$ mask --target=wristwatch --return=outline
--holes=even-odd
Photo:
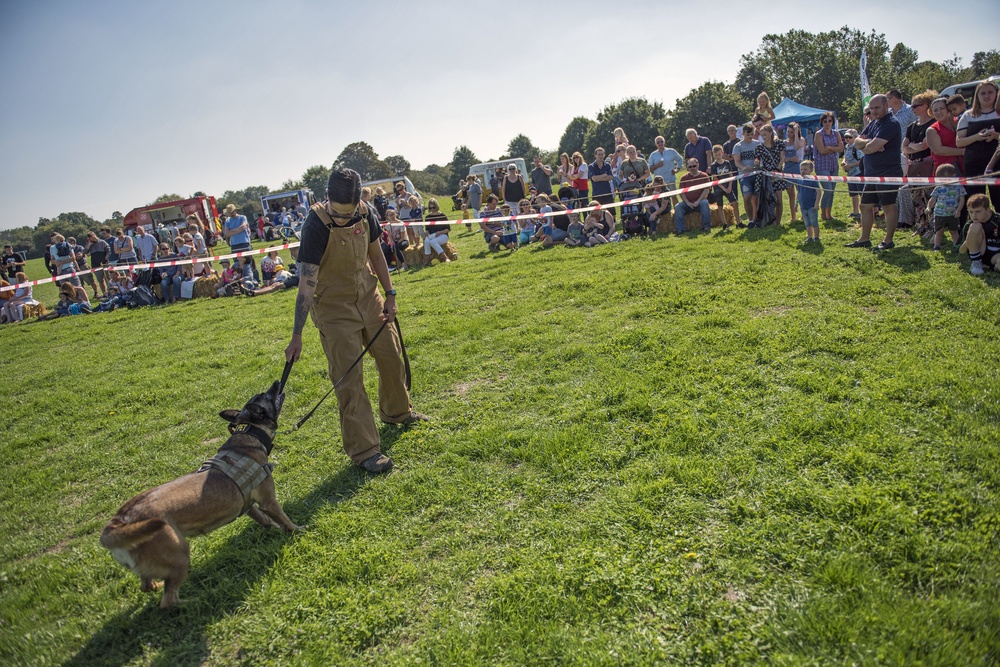
[[[391,296],[396,297],[397,293],[395,289],[390,289],[385,292],[386,297],[387,296]]]

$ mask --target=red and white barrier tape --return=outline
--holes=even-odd
[[[144,263],[109,265],[99,270],[112,271],[139,270],[151,268],[170,267],[198,263],[206,263],[239,257],[263,254],[276,250],[282,250],[300,246],[299,242],[272,246],[256,250],[241,251],[223,255]],[[0,292],[7,291],[12,291],[24,286],[34,286],[68,279],[94,273],[93,268],[81,271],[61,274],[54,278],[39,279],[5,287],[0,287]]]
[[[966,185],[1000,185],[1000,178],[979,176],[975,177],[954,177],[950,178],[936,177],[904,177],[860,176],[846,176],[804,175],[779,172],[763,171],[766,175],[787,180],[812,180],[830,182],[863,183],[932,185],[938,184],[951,185],[955,184]]]
[[[536,220],[571,213],[585,213],[597,210],[616,208],[653,201],[664,198],[712,187],[744,178],[757,173],[759,169],[745,174],[731,176],[721,179],[717,179],[695,185],[662,192],[657,194],[638,197],[632,197],[621,201],[585,207],[575,208],[570,210],[507,216],[491,216],[487,218],[448,220],[414,221],[399,221],[391,223],[383,223],[383,226],[400,226],[404,227],[434,225],[456,225],[477,223],[483,220],[487,220],[492,223],[514,220],[532,219]],[[646,186],[636,190],[640,191],[645,190]]]

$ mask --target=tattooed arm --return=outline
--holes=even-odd
[[[295,305],[293,331],[291,341],[286,349],[286,361],[296,361],[301,354],[302,344],[301,335],[306,322],[317,283],[318,265],[300,262],[297,266],[297,272],[300,280]]]

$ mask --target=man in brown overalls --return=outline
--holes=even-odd
[[[297,269],[300,280],[296,302],[292,340],[286,350],[286,359],[292,361],[300,357],[302,346],[301,335],[308,312],[319,331],[321,342],[328,361],[330,379],[334,383],[347,371],[385,321],[392,322],[397,312],[395,292],[379,241],[381,232],[375,210],[360,202],[361,178],[354,170],[342,169],[331,172],[328,184],[328,203],[313,205],[302,227]],[[393,467],[392,459],[380,452],[380,440],[369,399],[364,387],[362,367],[359,363],[336,389],[344,450],[354,463],[373,473],[388,472]],[[401,343],[394,327],[388,325],[370,349],[380,376],[379,391],[379,415],[382,422],[407,425],[428,418],[413,410],[409,400]],[[387,294],[384,302],[377,289],[380,282]]]

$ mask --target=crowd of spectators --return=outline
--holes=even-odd
[[[620,127],[612,132],[610,153],[598,146],[589,164],[580,152],[561,154],[554,169],[536,155],[528,175],[512,163],[490,175],[488,191],[475,175],[468,176],[453,199],[470,231],[475,220],[490,250],[515,249],[526,244],[592,246],[639,236],[655,237],[664,219],[671,215],[675,234],[686,234],[685,217],[697,212],[701,231],[710,231],[711,206],[732,206],[737,226],[750,228],[781,223],[786,195],[791,223],[800,210],[810,243],[819,241],[819,221],[831,221],[835,183],[799,180],[798,175],[901,176],[936,176],[944,178],[993,174],[1000,161],[1000,97],[995,83],[985,80],[976,88],[970,107],[960,95],[945,98],[928,89],[905,104],[898,90],[873,96],[865,109],[863,130],[836,131],[834,114],[824,113],[810,143],[795,122],[776,129],[769,97],[762,93],[750,122],[728,125],[726,141],[716,144],[690,127],[681,151],[667,146],[664,136],[654,137],[655,150],[644,156]],[[251,236],[267,240],[294,235],[308,212],[304,205],[259,216],[254,229],[232,203],[225,208],[217,236],[195,215],[156,229],[101,229],[88,232],[82,243],[53,231],[44,258],[46,268],[60,284],[60,301],[46,318],[108,310],[128,304],[137,287],[156,288],[156,299],[169,304],[181,299],[184,283],[208,278],[214,280],[213,296],[258,295],[297,285],[293,262],[287,267],[274,251],[261,261],[262,278],[252,257],[224,260],[218,273],[208,260],[132,273],[115,267],[149,261],[205,258],[220,237],[236,252],[251,249]],[[847,247],[871,248],[870,234],[877,215],[885,216],[886,234],[878,249],[891,250],[897,224],[923,225],[934,250],[940,250],[947,231],[954,251],[970,254],[972,274],[1000,266],[1000,244],[996,211],[1000,203],[1000,186],[941,184],[933,188],[867,183],[847,187],[852,203],[851,218],[860,222],[861,236]],[[435,198],[425,202],[401,180],[389,194],[381,187],[363,189],[362,198],[383,224],[381,245],[391,270],[405,270],[411,262],[450,261],[455,256],[449,243],[452,226]],[[0,293],[0,323],[22,320],[25,306],[37,304],[28,285]],[[26,282],[24,258],[7,245],[3,254],[3,287]],[[733,175],[737,180],[633,205],[631,199],[707,183]],[[575,208],[612,204],[617,198],[622,205],[581,214]],[[553,214],[535,219],[508,220],[509,215]]]
[[[174,223],[154,229],[137,226],[126,232],[122,227],[113,231],[107,226],[87,233],[83,243],[53,231],[43,259],[47,270],[59,286],[59,302],[39,319],[53,319],[64,316],[111,311],[121,307],[180,301],[186,283],[192,293],[197,282],[204,281],[212,285],[212,297],[241,295],[254,296],[297,285],[294,262],[295,248],[291,252],[293,262],[287,265],[273,250],[262,259],[259,273],[254,256],[221,260],[218,272],[208,258],[216,236],[196,215],[190,215],[180,224]],[[24,271],[25,259],[9,245],[4,249],[2,286],[16,286],[14,290],[0,292],[0,324],[24,320],[25,306],[39,306]],[[251,249],[249,223],[231,204],[219,222],[220,237],[226,240],[232,252]],[[165,265],[135,270],[128,265],[161,262]],[[164,264],[174,260],[194,260],[176,265]],[[289,225],[295,219],[289,215]]]

